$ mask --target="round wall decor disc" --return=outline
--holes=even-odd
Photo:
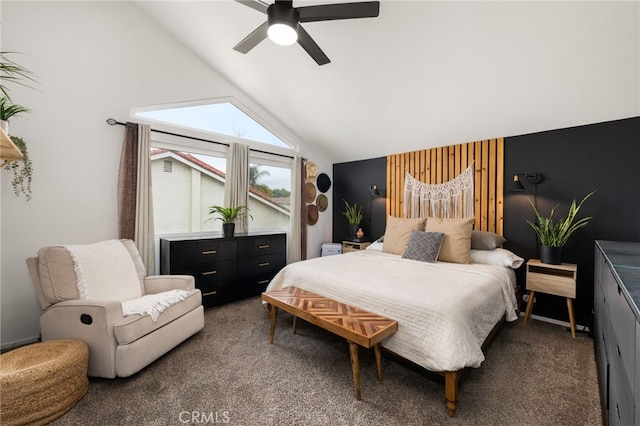
[[[323,212],[327,209],[328,205],[328,198],[323,194],[318,195],[318,196],[316,200],[316,204],[320,212]]]
[[[305,200],[308,203],[313,203],[316,197],[316,189],[314,184],[310,182],[306,182],[304,186],[304,190]]]
[[[318,219],[318,215],[319,215],[317,206],[312,204],[307,206],[307,221],[308,225],[313,225],[317,223]]]
[[[331,180],[327,174],[326,173],[322,173],[317,176],[317,186],[320,192],[325,193],[330,188],[331,184]]]

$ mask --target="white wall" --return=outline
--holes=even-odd
[[[175,41],[127,2],[23,2],[1,1],[2,51],[22,52],[13,58],[36,74],[41,84],[38,91],[12,85],[11,94],[14,102],[29,107],[33,112],[12,120],[10,132],[27,140],[34,166],[33,195],[31,201],[14,196],[10,183],[10,172],[0,171],[1,187],[0,270],[1,342],[3,348],[30,341],[38,337],[40,308],[25,264],[25,258],[35,255],[40,247],[57,244],[79,244],[117,237],[116,194],[117,176],[123,128],[108,126],[104,121],[110,117],[126,122],[131,107],[232,95],[270,122],[277,121],[230,83]],[[318,256],[321,243],[331,240],[330,215],[321,215],[320,222],[309,231],[309,254]],[[301,154],[318,164],[321,170],[331,175],[331,165],[321,153],[315,152],[298,139]]]

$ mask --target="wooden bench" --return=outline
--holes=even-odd
[[[270,327],[270,343],[273,344],[276,319],[278,308],[290,313],[294,316],[293,332],[295,333],[296,321],[298,317],[346,339],[349,343],[353,377],[357,399],[361,400],[361,392],[359,372],[358,345],[368,348],[374,347],[378,378],[381,382],[383,378],[382,371],[380,342],[395,333],[398,327],[397,321],[389,319],[325,297],[294,287],[286,287],[281,290],[262,293],[262,300],[269,304]]]

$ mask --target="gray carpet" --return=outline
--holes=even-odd
[[[268,343],[269,321],[258,297],[206,310],[206,328],[136,375],[123,379],[91,379],[88,392],[71,410],[53,424],[60,425],[169,425],[194,424],[276,425],[600,425],[601,417],[592,339],[580,332],[574,340],[564,327],[532,320],[524,327],[521,321],[505,325],[486,350],[486,360],[480,368],[469,370],[460,381],[460,397],[456,418],[449,419],[445,411],[443,378],[387,354],[383,355],[384,381],[378,383],[373,350],[360,349],[362,401],[355,400],[348,346],[345,341],[303,321],[299,321],[297,335],[291,333],[291,317],[285,313],[279,314],[274,345]]]

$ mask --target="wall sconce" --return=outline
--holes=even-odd
[[[371,186],[370,184],[370,194],[372,197],[375,196],[379,196],[381,195],[378,189],[376,184],[372,184]]]
[[[520,181],[519,176],[524,176],[527,181],[528,182],[534,185],[541,183],[543,179],[543,175],[538,173],[516,173],[513,177],[513,183],[509,191],[515,192],[524,191],[524,187]]]

